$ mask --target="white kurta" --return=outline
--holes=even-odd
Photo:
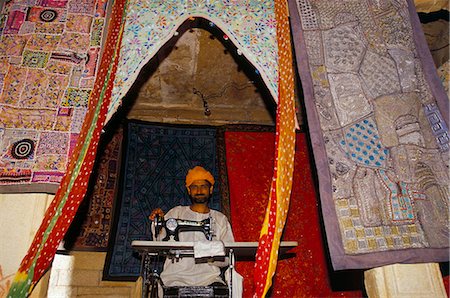
[[[220,270],[219,266],[224,266],[228,264],[222,262],[202,263],[196,264],[194,257],[185,257],[175,260],[166,259],[163,271],[160,276],[165,286],[206,286],[216,282],[224,283],[220,276]],[[189,206],[177,206],[167,212],[164,219],[173,218],[200,221],[206,219],[211,216],[213,220],[212,228],[214,233],[213,240],[219,240],[225,242],[234,242],[234,237],[232,233],[231,226],[226,216],[220,212],[215,210],[210,210],[210,212],[205,214],[192,211]],[[179,241],[186,242],[204,241],[207,240],[204,234],[199,231],[184,231],[179,234]]]

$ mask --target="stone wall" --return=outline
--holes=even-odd
[[[194,29],[179,34],[179,38],[173,43],[168,43],[149,63],[142,71],[133,88],[123,101],[124,106],[128,107],[129,111],[127,118],[164,123],[205,124],[214,125],[230,123],[242,123],[274,125],[276,103],[264,86],[259,76],[245,58],[231,52],[233,45],[214,34],[203,29]],[[205,115],[204,99],[211,114]]]
[[[117,298],[134,297],[138,296],[135,290],[135,282],[129,282],[102,281],[103,268],[106,256],[106,252],[72,252],[68,255],[60,254],[56,255],[51,268],[47,296],[48,298],[71,297],[81,297],[85,298],[94,297],[98,298],[105,297],[113,297]]]
[[[5,298],[17,270],[23,257],[26,253],[33,240],[34,236],[40,225],[46,210],[54,195],[30,193],[32,194],[0,194],[0,298]]]

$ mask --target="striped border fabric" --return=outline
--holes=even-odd
[[[275,158],[274,173],[272,181],[268,205],[263,225],[260,236],[256,259],[254,277],[255,290],[254,297],[264,297],[272,284],[272,278],[276,269],[278,258],[278,250],[281,236],[286,220],[292,185],[293,170],[295,147],[295,121],[294,82],[290,36],[287,6],[287,2],[280,0],[275,0],[275,14],[277,22],[278,60],[279,75],[278,88],[278,104],[276,124]]]

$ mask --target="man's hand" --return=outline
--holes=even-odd
[[[149,218],[152,222],[158,214],[159,217],[164,217],[164,213],[162,209],[161,208],[157,208],[155,209],[154,209],[149,217]]]

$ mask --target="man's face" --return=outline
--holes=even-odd
[[[207,203],[212,195],[213,187],[207,180],[195,180],[188,188],[188,192],[193,202],[193,203],[202,204]]]

